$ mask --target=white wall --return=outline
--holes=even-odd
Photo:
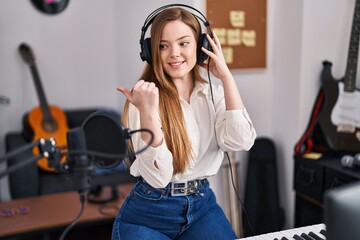
[[[4,135],[10,131],[18,131],[21,127],[21,116],[38,103],[31,75],[17,51],[19,44],[24,41],[31,45],[37,59],[37,64],[48,101],[63,108],[108,107],[121,111],[125,98],[114,90],[118,84],[131,87],[142,71],[143,65],[139,57],[140,48],[139,44],[140,30],[147,15],[156,8],[169,2],[164,0],[151,1],[143,0],[124,1],[110,0],[99,1],[93,0],[73,0],[62,14],[52,16],[44,15],[36,10],[29,1],[0,0],[0,95],[6,95],[12,100],[10,105],[0,105],[0,156],[4,155]],[[319,75],[322,67],[321,63],[325,58],[334,62],[333,71],[335,76],[342,77],[345,68],[352,15],[355,0],[318,0],[308,1],[268,0],[267,69],[233,71],[244,101],[256,127],[259,136],[267,136],[273,139],[277,146],[279,185],[281,193],[281,205],[285,207],[286,215],[286,227],[291,227],[293,223],[294,194],[292,189],[293,183],[293,147],[305,129],[309,118],[312,105],[320,84]],[[180,2],[194,6],[204,12],[205,8],[205,1],[186,0]],[[9,199],[6,180],[2,180],[1,191],[1,200]],[[237,154],[242,172],[246,169],[246,154]]]
[[[292,227],[294,218],[293,165],[293,149],[296,143],[304,132],[307,126],[315,99],[320,86],[320,75],[323,60],[329,60],[333,62],[333,75],[339,79],[344,76],[350,37],[350,32],[355,0],[342,1],[332,0],[298,1],[274,0],[274,52],[272,59],[274,66],[274,74],[272,80],[274,101],[272,117],[274,119],[271,136],[278,143],[279,176],[281,193],[281,201],[286,210],[286,227]],[[358,79],[356,86],[360,87],[360,83]]]
[[[271,90],[273,94],[273,103],[271,117],[273,119],[271,136],[274,140],[277,148],[278,178],[278,183],[281,194],[280,199],[281,204],[285,211],[286,228],[292,226],[294,198],[292,190],[293,182],[293,148],[300,135],[297,134],[298,126],[299,111],[298,104],[300,97],[299,87],[301,75],[301,59],[302,53],[301,45],[302,7],[303,1],[274,1],[275,5],[274,9],[274,55],[273,53],[274,75],[270,81],[272,84]]]

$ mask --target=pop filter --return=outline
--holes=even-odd
[[[115,114],[108,111],[98,111],[89,115],[84,121],[82,125],[82,129],[84,130],[87,148],[88,153],[95,152],[105,154],[117,155],[117,158],[111,158],[103,156],[89,154],[89,158],[93,160],[93,164],[97,167],[102,168],[111,168],[117,166],[127,155],[127,139],[130,138],[128,131],[121,125],[119,116]]]

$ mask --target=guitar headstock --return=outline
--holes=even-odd
[[[34,65],[35,63],[35,57],[32,50],[30,46],[25,43],[21,43],[19,47],[19,51],[22,57],[25,62],[26,63],[30,65]]]

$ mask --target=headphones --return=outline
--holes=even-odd
[[[152,56],[151,43],[151,39],[149,38],[144,39],[146,32],[148,28],[152,23],[154,19],[159,13],[165,9],[173,7],[183,7],[188,8],[193,10],[201,15],[201,17],[192,13],[191,13],[194,17],[202,22],[207,29],[212,38],[212,33],[209,22],[206,18],[201,12],[194,8],[190,6],[183,4],[170,4],[159,8],[153,11],[146,19],[142,28],[141,33],[140,43],[141,49],[140,56],[142,61],[146,61],[150,65],[152,65]],[[208,55],[201,50],[202,46],[212,52],[212,49],[210,44],[206,37],[206,33],[201,33],[198,39],[197,46],[197,64],[203,64],[208,57]]]

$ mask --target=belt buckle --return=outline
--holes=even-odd
[[[175,182],[177,183],[171,182],[171,196],[186,196],[188,193],[188,183],[187,181],[185,182]]]

